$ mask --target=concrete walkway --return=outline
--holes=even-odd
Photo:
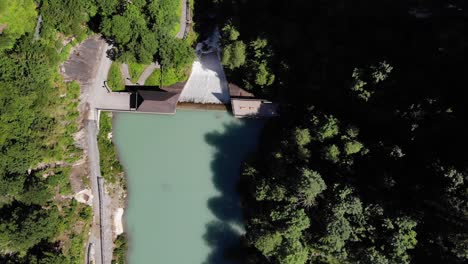
[[[96,109],[103,110],[130,111],[130,94],[125,92],[120,93],[118,92],[109,92],[106,88],[104,83],[107,79],[108,73],[112,62],[105,52],[109,49],[108,43],[104,43],[102,49],[99,60],[99,65],[97,69],[96,75],[92,84],[90,87],[88,101],[91,109],[90,114],[88,117],[89,120],[97,120],[97,114]]]

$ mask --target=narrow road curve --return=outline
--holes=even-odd
[[[160,66],[157,61],[156,63],[152,63],[146,67],[142,74],[140,75],[138,80],[136,84],[139,85],[143,85],[155,70],[160,68]],[[136,85],[131,81],[131,77],[129,68],[128,64],[122,62],[121,67],[121,71],[122,77],[125,81],[125,85]]]
[[[155,70],[160,68],[160,65],[156,62],[157,63],[152,63],[146,67],[142,74],[140,76],[137,82],[140,85],[144,85],[146,81],[151,75]]]

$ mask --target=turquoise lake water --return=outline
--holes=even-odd
[[[128,260],[130,264],[144,264],[148,263],[165,264],[213,264],[236,263],[225,257],[226,249],[238,245],[239,235],[243,233],[242,217],[238,194],[236,190],[241,163],[255,148],[262,125],[260,120],[239,120],[224,112],[219,111],[186,111],[178,110],[176,115],[150,115],[126,113],[115,114],[113,137],[126,172],[128,183],[128,203],[125,215],[125,225],[129,241]]]

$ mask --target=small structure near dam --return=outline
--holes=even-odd
[[[135,100],[135,108],[137,112],[153,113],[168,114],[175,114],[178,100],[180,93],[167,91],[163,90],[153,91],[143,90],[139,90],[132,96]]]
[[[233,115],[238,118],[244,118],[248,117],[259,118],[267,118],[274,117],[278,116],[278,104],[266,100],[260,99],[251,99],[233,98],[231,101]]]
[[[255,98],[255,95],[234,84],[230,83],[228,84],[231,99],[231,103],[232,113],[236,118],[268,118],[275,117],[279,115],[279,105],[264,99]]]
[[[172,86],[161,89],[155,86],[133,85],[126,85],[126,93],[130,94],[129,99],[129,107],[130,111],[145,113],[168,114],[175,114],[179,98],[183,88],[183,84],[179,83]]]

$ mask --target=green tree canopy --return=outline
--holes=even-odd
[[[245,63],[246,57],[246,45],[241,41],[234,41],[234,42],[224,47],[222,54],[222,64],[232,70],[241,66]]]
[[[36,24],[37,14],[36,8],[35,4],[33,0],[4,0],[0,2],[0,51],[4,49],[11,48],[16,40],[21,36],[26,33],[33,31]]]

